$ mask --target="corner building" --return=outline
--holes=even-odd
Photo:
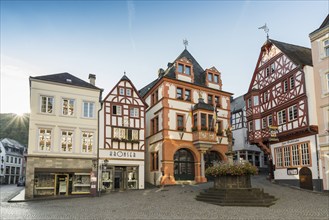
[[[214,67],[204,70],[186,49],[172,62],[168,63],[167,70],[159,69],[158,78],[153,81],[139,91],[148,106],[146,113],[146,150],[145,159],[146,181],[154,185],[165,184],[176,184],[184,182],[197,183],[206,182],[205,170],[208,166],[212,166],[214,161],[226,161],[227,139],[224,135],[223,129],[230,127],[230,97],[232,93],[222,91],[222,86],[221,73]]]
[[[319,167],[317,139],[318,128],[315,100],[314,77],[311,49],[278,41],[272,39],[268,39],[261,48],[261,50],[248,92],[244,97],[246,103],[246,107],[248,134],[248,139],[251,144],[255,144],[270,156],[270,165],[273,165],[273,171],[275,182],[291,185],[310,190],[322,190],[322,181],[319,171]],[[277,137],[273,139],[273,135]]]

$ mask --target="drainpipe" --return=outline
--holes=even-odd
[[[101,99],[102,99],[102,95],[103,89],[102,91],[101,89],[100,94],[99,100],[101,107],[98,111],[97,116],[97,131],[98,129],[97,136],[97,158],[96,158],[97,160],[96,165],[97,163],[97,168],[96,172],[97,178],[97,189],[98,195],[100,198],[100,194],[99,185],[100,184],[99,177],[99,142],[100,144],[99,135],[100,137],[99,130],[99,124],[100,116],[100,112],[103,108],[103,103]]]

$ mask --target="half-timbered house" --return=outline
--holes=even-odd
[[[246,110],[244,98],[243,95],[231,100],[231,122],[232,132],[234,140],[233,151],[235,152],[234,159],[236,161],[247,160],[252,164],[256,166],[262,171],[267,165],[268,160],[267,159],[267,155],[256,145],[249,143],[247,136]]]
[[[145,136],[145,113],[146,105],[140,96],[133,84],[125,74],[116,85],[107,95],[104,99],[102,109],[99,114],[99,132],[100,136],[99,141],[99,189],[111,191],[115,190],[140,189],[144,189],[144,172]]]
[[[227,144],[227,140],[222,131],[230,125],[229,121],[230,117],[230,99],[231,93],[222,90],[222,86],[221,73],[214,67],[204,70],[189,52],[185,49],[174,61],[168,64],[166,70],[159,69],[158,78],[143,88],[139,92],[149,106],[146,112],[146,181],[155,185],[164,184],[176,184],[182,181],[189,183],[206,181],[205,172],[206,167],[212,165],[214,161],[219,161],[226,160]]]
[[[275,181],[310,189],[321,189],[321,183],[318,171],[318,161],[316,137],[317,131],[317,120],[315,107],[315,99],[313,79],[313,73],[311,49],[268,39],[262,47],[252,79],[249,88],[248,92],[245,96],[248,133],[248,138],[251,144],[255,144],[261,148],[264,152],[270,155],[274,166],[274,177]]]

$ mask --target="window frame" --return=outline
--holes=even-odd
[[[134,106],[135,107],[130,107],[129,112],[129,116],[132,118],[139,118],[140,114],[140,109],[138,107]]]
[[[62,110],[61,112],[63,116],[67,116],[70,117],[75,116],[75,99],[71,98],[62,98],[62,106],[61,110]],[[64,114],[64,107],[65,109],[64,103],[65,99],[68,103],[67,110],[68,113],[66,114]],[[70,103],[72,101],[73,101],[72,110],[73,108],[72,113],[73,114],[67,114],[69,113]]]
[[[158,171],[159,169],[159,152],[157,151],[155,152],[151,152],[150,155],[150,162],[151,160],[150,167],[150,171]]]
[[[293,121],[297,119],[298,119],[298,111],[297,104],[294,105],[289,107],[288,110],[288,121]]]
[[[183,114],[176,114],[176,130],[180,131],[184,131],[185,129],[185,115]],[[180,127],[180,120],[178,119],[182,119],[181,120],[182,125]]]
[[[83,101],[82,104],[82,109],[83,107],[82,114],[83,118],[95,118],[95,102],[91,101]],[[85,108],[85,104],[89,104],[88,105],[87,117],[86,115]],[[91,106],[93,106],[92,111],[90,111]],[[92,114],[92,115],[90,114],[91,112]]]
[[[62,129],[61,132],[61,138],[60,147],[60,151],[64,153],[71,153],[73,152],[74,132],[75,131],[70,130],[66,130]],[[71,147],[69,147],[69,143],[66,143],[69,141],[67,140],[69,136],[68,133],[71,132]],[[65,149],[67,150],[63,150],[63,145],[64,137],[65,139],[66,144]],[[66,132],[65,136],[64,134],[63,136],[63,132]]]
[[[323,41],[324,57],[329,57],[329,38],[325,39]],[[328,42],[328,44],[325,43]]]
[[[92,154],[94,150],[95,138],[95,132],[93,131],[92,131],[85,130],[81,131],[81,153]],[[88,135],[85,139],[88,139],[89,141],[90,142],[86,142],[90,144],[91,142],[91,151],[88,151],[89,147],[90,146],[86,145],[86,149],[84,150],[84,134],[88,134]],[[91,136],[90,138],[89,136],[90,134]]]
[[[55,105],[55,100],[54,96],[42,95],[40,95],[40,113],[45,114],[51,115],[55,114],[55,108],[54,103]],[[45,111],[43,111],[43,98],[46,98],[45,109]],[[49,99],[51,99],[51,112],[49,112]]]
[[[286,109],[284,109],[282,110],[277,112],[277,116],[278,124],[279,125],[285,124],[287,122],[286,113]]]
[[[294,89],[296,87],[295,82],[295,78],[296,77],[292,76],[290,77],[289,78],[289,86],[290,90]]]
[[[275,155],[276,168],[300,168],[306,166],[310,167],[311,165],[312,167],[312,155],[310,149],[310,143],[308,140],[307,142],[293,143],[295,144],[281,146],[274,149]],[[281,165],[280,162],[280,157],[281,159]]]
[[[52,140],[53,139],[52,135],[53,131],[52,130],[54,129],[41,127],[39,128],[38,129],[38,139],[37,137],[38,143],[38,151],[47,152],[51,152],[53,147]],[[46,133],[47,131],[47,135],[43,135],[44,139],[44,142],[42,147],[40,146],[41,130],[45,130]],[[49,149],[47,149],[47,145],[44,144],[47,144],[47,137],[49,140]],[[49,131],[51,132],[48,132]]]
[[[114,104],[116,105],[112,105],[111,112],[111,114],[117,116],[121,116],[122,114],[122,106],[120,105]],[[114,111],[114,107],[115,109],[115,114]],[[120,111],[117,110],[120,109]],[[119,112],[121,113],[118,113]]]

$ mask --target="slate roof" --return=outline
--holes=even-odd
[[[60,73],[48,75],[38,76],[34,77],[30,77],[30,79],[34,79],[46,81],[59,83],[68,85],[72,85],[80,87],[88,88],[92,89],[103,90],[87,82],[76,77],[69,73],[65,72],[64,73]]]
[[[311,49],[309,48],[304,47],[290,44],[278,41],[271,39],[268,40],[272,43],[286,55],[296,64],[298,65],[305,66],[303,65],[313,66],[312,62],[312,58]]]
[[[244,95],[243,95],[241,96],[240,96],[232,100],[231,105],[231,112],[235,112],[242,111],[242,110],[245,106],[245,104]]]
[[[176,79],[175,70],[175,61],[184,57],[190,61],[192,63],[194,75],[194,80],[193,84],[206,87],[206,73],[205,71],[190,53],[187,49],[184,49],[182,53],[171,63],[168,63],[168,66],[164,73],[156,79],[141,89],[140,88],[139,92],[142,97],[145,96],[148,91],[159,81],[163,78],[169,78]]]
[[[199,98],[199,102],[198,103],[194,105],[193,110],[193,111],[198,109],[202,109],[212,111],[214,111],[214,107],[212,105],[205,103],[203,98]]]
[[[329,26],[329,13],[327,16],[318,29],[317,29],[311,33],[309,34],[311,35],[315,33],[316,32],[317,32],[326,27]]]

